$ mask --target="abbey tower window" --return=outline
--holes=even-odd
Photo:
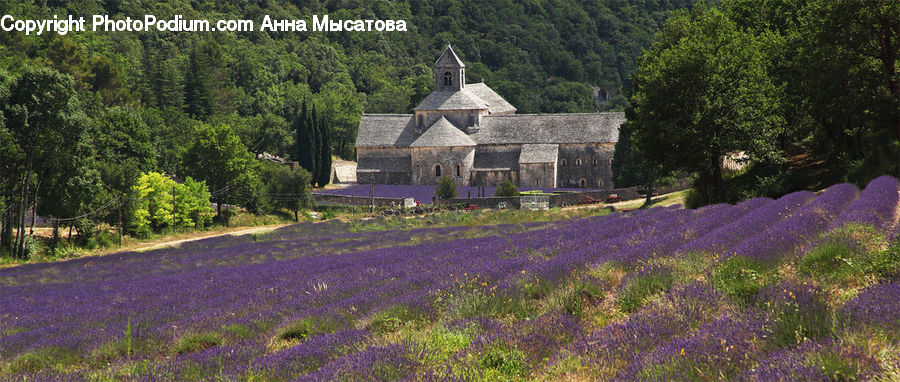
[[[443,83],[444,87],[451,87],[452,85],[452,73],[448,71],[444,73],[443,79]]]

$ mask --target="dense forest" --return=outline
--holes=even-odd
[[[284,185],[315,182],[321,175],[304,172],[284,173],[252,159],[263,152],[299,160],[313,119],[325,138],[308,147],[328,142],[330,153],[352,160],[357,124],[362,113],[406,113],[431,91],[431,65],[444,46],[451,42],[466,62],[469,82],[485,81],[522,112],[583,112],[624,109],[628,103],[626,94],[641,51],[647,48],[671,11],[690,6],[692,0],[526,1],[456,0],[434,1],[101,1],[97,0],[25,2],[2,0],[0,14],[25,19],[104,16],[141,18],[148,13],[165,20],[180,14],[185,19],[249,19],[259,23],[265,14],[274,19],[311,19],[312,15],[328,14],[332,19],[406,19],[407,32],[96,32],[46,33],[0,32],[0,202],[4,218],[0,247],[24,256],[25,237],[13,238],[11,226],[25,227],[24,211],[34,210],[62,226],[74,227],[78,237],[87,236],[101,221],[113,226],[127,225],[131,233],[202,224],[202,218],[194,221],[169,220],[168,209],[176,205],[192,205],[176,191],[138,193],[140,179],[164,187],[156,172],[203,183],[213,201],[241,205],[254,212],[285,203],[296,209],[298,191]],[[148,204],[149,195],[170,195],[169,199]],[[156,212],[158,219],[140,220],[144,213]],[[316,116],[302,117],[307,104]]]
[[[689,206],[726,201],[733,202],[756,196],[776,197],[800,189],[819,190],[839,181],[864,185],[881,174],[900,175],[900,90],[898,72],[900,65],[900,2],[893,0],[725,0],[714,5],[699,2],[691,9],[674,12],[647,51],[640,58],[626,112],[628,122],[621,130],[613,165],[617,185],[640,184],[649,186],[676,173],[697,176]],[[728,156],[750,165],[740,171],[727,171],[721,159]]]

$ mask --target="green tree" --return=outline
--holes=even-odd
[[[20,257],[24,257],[25,233],[25,216],[28,209],[34,202],[41,182],[51,174],[47,171],[52,164],[76,159],[65,157],[82,137],[87,124],[83,122],[84,115],[79,110],[72,78],[48,68],[33,67],[28,69],[9,85],[7,100],[3,105],[5,122],[12,140],[21,152],[22,168],[16,179],[18,188],[15,200],[17,214],[15,224],[18,230],[14,253]],[[73,174],[53,174],[63,176]]]
[[[451,200],[457,196],[457,186],[454,180],[449,177],[445,176],[440,179],[438,184],[435,190],[435,195],[439,198],[443,200]]]
[[[299,164],[303,168],[311,174],[315,174],[316,153],[315,138],[313,128],[312,114],[309,105],[304,101],[299,115],[295,116],[294,120],[292,124],[295,132],[294,151],[294,158]],[[312,183],[316,179],[311,179]]]
[[[497,187],[496,192],[495,190],[494,196],[499,196],[497,197],[504,196],[504,197],[511,196],[518,196],[519,192],[515,184],[510,181],[505,181]]]
[[[634,109],[632,123],[634,144],[651,166],[661,166],[662,170],[694,172],[699,174],[697,189],[712,202],[725,200],[725,191],[721,161],[725,155],[735,151],[745,151],[751,160],[777,160],[779,153],[773,141],[783,127],[783,119],[778,113],[778,91],[767,75],[767,62],[762,53],[765,38],[743,31],[717,9],[708,9],[699,2],[692,12],[679,12],[669,19],[664,30],[658,34],[652,48],[642,57],[640,67],[634,77],[635,91],[630,100]]]
[[[218,204],[217,215],[221,217],[221,205],[225,203],[241,205],[247,207],[252,207],[256,201],[259,180],[256,173],[257,162],[228,125],[212,125],[201,122],[195,129],[195,140],[184,156],[184,167],[189,175],[196,179],[205,180],[207,185],[213,193],[213,198]]]
[[[330,182],[332,162],[331,153],[332,153],[331,148],[330,129],[325,119],[320,116],[318,119],[318,134],[319,138],[318,157],[318,172],[316,181],[319,187],[324,187]]]
[[[313,202],[308,188],[311,181],[311,176],[307,171],[300,167],[294,168],[276,163],[266,162],[261,165],[260,172],[260,177],[265,186],[265,190],[276,207],[287,209],[293,212],[295,221],[299,219],[298,213],[299,209],[311,206]]]
[[[152,232],[160,232],[168,228],[189,227],[202,228],[208,225],[211,220],[210,194],[204,182],[198,182],[189,177],[185,179],[184,183],[180,184],[160,173],[154,172],[142,173],[132,188],[130,196],[135,200],[134,212],[129,218],[129,230],[137,236],[146,236]]]
[[[816,140],[828,148],[831,155],[839,164],[839,171],[845,179],[864,184],[880,174],[898,174],[900,167],[900,93],[897,68],[900,63],[900,6],[893,0],[837,0],[810,2],[800,14],[800,26],[797,30],[799,51],[795,63],[799,73],[793,87],[801,95],[810,117],[818,124]]]

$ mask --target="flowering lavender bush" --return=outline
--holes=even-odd
[[[0,270],[0,380],[218,380],[428,380],[549,379],[569,375],[589,380],[678,379],[741,379],[764,380],[804,377],[863,379],[883,376],[871,352],[887,351],[898,339],[897,282],[884,279],[890,272],[873,273],[852,288],[868,287],[844,305],[834,297],[844,285],[795,270],[786,259],[803,252],[833,226],[849,221],[874,225],[885,235],[891,231],[897,203],[895,178],[879,178],[860,193],[851,185],[837,185],[818,195],[801,191],[776,200],[752,199],[737,205],[721,204],[693,210],[670,207],[523,225],[390,229],[337,222],[297,224],[263,236],[221,237],[143,253],[124,253],[49,264],[33,264]],[[722,279],[731,264],[758,264],[735,268],[740,275],[759,274],[742,299]],[[859,334],[878,330],[883,339],[860,345]],[[878,246],[859,245],[896,254],[883,240]]]

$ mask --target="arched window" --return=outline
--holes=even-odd
[[[452,76],[451,72],[448,71],[444,73],[443,79],[443,83],[445,87],[449,87],[452,86]]]
[[[612,166],[613,161],[613,157],[610,157],[608,160],[610,166]]]
[[[416,165],[416,175],[417,179],[422,177],[421,165],[418,162]]]
[[[598,163],[596,158],[594,158],[592,162],[593,167],[594,166],[597,166],[597,162]]]
[[[441,177],[441,166],[438,164],[434,167],[435,177]]]
[[[456,176],[461,178],[462,170],[461,164],[457,164],[456,169]]]
[[[566,167],[567,166],[567,162],[566,159],[562,159],[560,163],[561,168],[562,167]]]
[[[597,180],[598,188],[603,188],[604,184],[604,183],[603,179],[599,179]]]
[[[586,186],[586,180],[585,178],[581,178],[579,181],[579,187],[581,188],[585,188]]]
[[[575,166],[581,166],[582,162],[580,158],[576,158],[575,162]]]

